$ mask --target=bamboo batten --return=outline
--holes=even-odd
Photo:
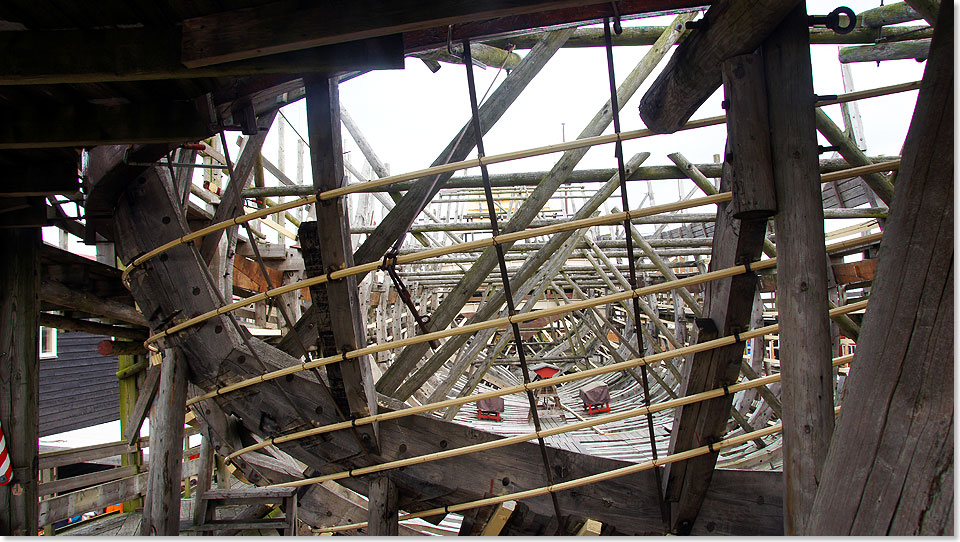
[[[285,483],[274,484],[268,487],[298,487],[363,475],[480,452],[524,442],[539,438],[544,438],[641,416],[675,408],[774,383],[781,380],[780,373],[728,386],[726,390],[718,388],[683,397],[661,402],[650,406],[586,420],[557,427],[493,441],[379,464]],[[834,366],[838,367],[850,363],[855,355],[850,354],[832,360]]]
[[[587,147],[648,137],[657,134],[647,129],[631,131],[580,139],[528,149],[445,164],[415,171],[350,185],[297,199],[211,225],[168,242],[136,258],[128,264],[120,277],[126,285],[131,270],[154,257],[175,247],[230,227],[302,206],[326,200],[437,174],[446,173],[476,167]],[[820,107],[919,89],[920,81],[843,94],[833,98],[817,101],[815,106]],[[679,131],[722,124],[726,122],[725,116],[716,116],[688,122]]]
[[[741,265],[627,291],[538,310],[490,320],[373,345],[363,348],[294,365],[219,388],[191,399],[187,402],[188,406],[204,400],[284,376],[346,360],[421,343],[462,334],[471,334],[481,330],[500,327],[544,317],[554,316],[607,304],[625,301],[634,297],[653,294],[733,276],[746,272],[746,265]],[[832,244],[826,250],[831,253],[874,241],[882,237],[882,233],[878,233]],[[762,269],[776,267],[776,257],[751,264],[751,269]],[[679,350],[670,350],[678,353],[667,357],[671,358],[681,355]]]
[[[600,216],[519,231],[449,246],[439,247],[397,257],[395,263],[399,265],[461,252],[468,252],[484,248],[536,237],[585,228],[614,224],[626,220],[728,201],[732,198],[730,193],[722,193],[712,196]],[[303,288],[373,271],[380,267],[381,262],[373,262],[339,270],[323,275],[284,285],[215,309],[171,327],[148,338],[144,345],[149,345],[160,339],[207,320],[233,311],[247,305]]]
[[[778,433],[782,430],[782,426],[778,424],[773,426],[734,437],[709,445],[670,455],[614,470],[534,489],[477,500],[455,505],[451,505],[399,516],[399,521],[426,517],[495,505],[511,500],[521,500],[579,487],[637,473],[660,466],[693,458],[725,448],[740,445],[756,439]],[[367,526],[365,522],[316,530],[320,533],[329,533],[349,531],[363,528]]]
[[[637,367],[677,357],[715,349],[753,338],[779,332],[779,324],[775,324],[740,333],[736,336],[727,336],[677,349],[565,375],[544,379],[465,397],[461,397],[336,423],[271,438],[235,451],[225,458],[231,460],[243,454],[273,445],[367,424],[394,419],[460,405],[485,399],[529,391]],[[829,310],[830,318],[866,308],[867,300]],[[293,373],[301,370],[298,365],[287,369],[297,369]]]

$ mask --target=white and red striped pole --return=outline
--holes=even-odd
[[[2,425],[0,425],[0,486],[9,484],[12,480],[13,476],[13,471],[3,432]]]

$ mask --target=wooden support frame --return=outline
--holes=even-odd
[[[767,88],[761,56],[752,54],[729,58],[721,67],[728,106],[728,154],[721,179],[721,192],[740,185],[731,202],[718,204],[710,268],[757,261],[762,253],[768,216],[776,210],[776,194],[772,176],[767,102],[757,98],[758,94],[764,96]],[[755,274],[747,274],[710,283],[705,289],[702,326],[697,342],[748,330],[757,283]],[[667,467],[665,495],[672,504],[672,527],[678,534],[689,534],[698,516],[705,491],[711,481],[718,453],[711,453]],[[670,453],[694,448],[701,443],[722,439],[731,411],[732,397],[723,396],[701,404],[685,406],[675,411]],[[737,343],[717,350],[695,354],[692,361],[684,365],[680,396],[735,383],[744,364],[742,358],[745,343]],[[763,141],[757,141],[756,133],[763,134]],[[764,145],[768,152],[757,152]]]
[[[954,5],[944,1],[941,5],[931,52],[903,150],[903,160],[872,289],[871,306],[864,318],[854,364],[845,386],[843,409],[830,443],[805,535],[954,535],[954,524],[954,328],[954,176],[953,165],[954,131]]]
[[[38,438],[39,348],[37,316],[39,312],[38,258],[41,236],[39,229],[22,229],[6,233],[5,246],[8,252],[0,265],[0,422],[13,471],[13,480],[0,488],[0,534],[11,536],[37,535],[38,529]]]
[[[318,192],[342,187],[345,183],[342,155],[342,143],[338,84],[336,79],[323,74],[307,75],[304,80],[307,97],[307,116],[314,187]],[[329,272],[354,265],[349,223],[346,211],[346,197],[320,202],[316,205],[318,251],[324,272]],[[330,326],[336,351],[345,352],[365,346],[366,331],[360,328],[360,308],[357,285],[358,277],[352,276],[324,284],[330,313]],[[373,380],[368,357],[362,357],[326,367],[334,397],[342,393],[347,405],[339,405],[347,416],[362,416],[376,414],[377,406]],[[372,451],[378,449],[378,425],[358,430],[365,446]],[[310,260],[305,253],[304,260]]]
[[[822,466],[834,425],[834,411],[826,269],[826,255],[820,246],[824,237],[821,189],[815,181],[817,170],[816,122],[814,112],[806,105],[815,99],[814,95],[805,3],[800,3],[784,20],[763,46],[770,121],[771,146],[779,211],[775,219],[778,255],[777,305],[781,330],[779,334],[782,381],[784,474],[786,486],[784,528],[787,535],[802,534],[816,492]]]

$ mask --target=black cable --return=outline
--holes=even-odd
[[[604,18],[604,39],[606,52],[610,93],[610,103],[614,132],[618,134],[621,132],[617,91],[614,71],[612,41],[609,18]],[[658,458],[652,413],[648,410],[651,404],[647,370],[646,364],[640,366],[642,384],[644,395],[644,406],[648,408],[646,416],[652,457],[655,462]],[[623,221],[628,263],[630,287],[635,291],[638,287],[630,217]],[[626,174],[623,156],[622,143],[618,137],[615,146],[615,155],[617,159],[620,184],[621,201],[624,211],[630,210],[626,180]],[[662,475],[660,469],[654,469],[657,496],[665,531],[670,532],[671,528],[670,513],[663,492]],[[638,343],[638,352],[644,352],[641,325],[641,310],[638,296],[632,296],[635,330]]]
[[[476,145],[491,226],[492,234],[495,238],[499,233],[498,223],[489,175],[486,167],[481,160],[485,155],[483,143],[483,134],[479,116],[469,39],[463,39],[464,61],[466,68],[473,126],[476,138]],[[548,485],[554,485],[552,469],[546,450],[545,442],[539,433],[542,429],[537,408],[537,402],[532,391],[528,389],[526,393],[535,428],[538,433],[538,441]],[[509,316],[517,314],[502,246],[498,243],[495,247]],[[530,379],[519,324],[511,322],[512,329],[516,346],[524,384],[530,384]],[[557,534],[562,535],[562,514],[556,494],[551,492],[551,497],[558,525]]]

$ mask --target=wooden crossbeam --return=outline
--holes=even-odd
[[[180,62],[181,27],[148,26],[136,28],[111,28],[91,30],[26,31],[0,33],[0,48],[6,52],[0,60],[0,85],[86,83],[258,75],[277,73],[302,73],[376,69],[397,69],[403,67],[403,45],[400,35],[386,36],[328,45],[307,50],[189,69]]]

